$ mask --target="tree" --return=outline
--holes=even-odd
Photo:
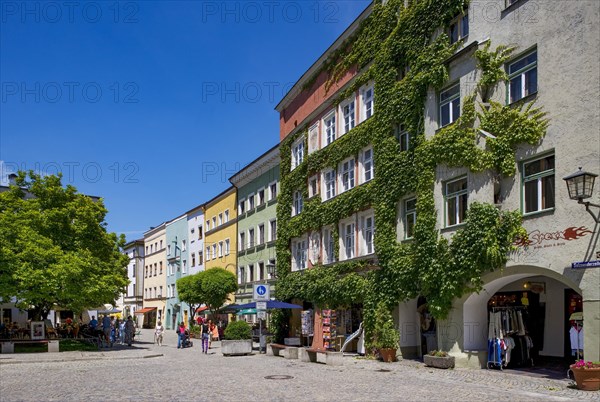
[[[201,304],[205,304],[214,315],[223,305],[227,299],[229,294],[234,292],[238,289],[236,278],[234,274],[220,267],[214,267],[196,274],[183,277],[177,280],[176,284],[180,300],[189,304],[192,311],[195,311]]]
[[[105,218],[107,211],[102,200],[81,194],[71,184],[63,188],[60,176],[41,176],[31,171],[27,173],[19,172],[15,185],[11,185],[8,191],[0,193],[0,297],[4,300],[14,299],[17,308],[33,310],[34,319],[46,318],[49,311],[58,306],[79,312],[84,309],[107,303],[113,303],[128,283],[127,271],[128,257],[121,252],[126,237],[107,232]]]

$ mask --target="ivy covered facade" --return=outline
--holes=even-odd
[[[593,224],[584,210],[569,199],[561,179],[583,164],[590,171],[600,172],[597,131],[599,113],[588,101],[598,99],[598,66],[591,49],[598,44],[598,28],[585,23],[597,11],[592,2],[536,4],[523,0],[515,2],[491,1],[485,14],[480,4],[457,0],[415,1],[391,0],[372,3],[312,66],[277,106],[280,117],[281,188],[277,209],[277,298],[310,301],[318,309],[361,305],[367,345],[371,342],[375,306],[383,301],[394,314],[401,337],[399,353],[410,357],[424,352],[423,324],[414,317],[424,312],[436,322],[432,345],[451,352],[462,365],[483,365],[486,359],[487,312],[496,294],[514,293],[531,283],[544,283],[532,296],[546,313],[537,353],[562,356],[566,311],[563,290],[581,296],[589,358],[599,359],[600,309],[599,270],[570,270],[571,261],[583,261],[591,246]],[[556,240],[551,247],[542,241],[553,234]],[[547,299],[560,293],[561,303]]]

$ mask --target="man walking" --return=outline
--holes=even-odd
[[[111,336],[111,321],[110,317],[106,314],[105,314],[102,321],[102,326],[107,345],[111,345],[109,346],[112,347]]]

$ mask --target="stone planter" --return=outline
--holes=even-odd
[[[600,368],[577,368],[571,367],[578,389],[589,391],[596,391],[600,390]]]
[[[252,353],[252,339],[246,340],[221,340],[221,350],[223,355],[228,356],[236,356],[250,354]]]
[[[455,367],[455,359],[453,356],[443,357],[424,355],[423,358],[424,362],[427,366],[444,369],[453,368]]]

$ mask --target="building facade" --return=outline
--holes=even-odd
[[[204,216],[205,226],[205,238],[204,247],[205,269],[209,269],[217,267],[224,268],[235,275],[237,270],[236,252],[237,248],[236,231],[237,212],[236,207],[236,192],[234,187],[230,187],[206,203]]]
[[[165,316],[166,298],[166,256],[167,243],[166,240],[166,224],[162,222],[159,226],[155,227],[144,233],[144,251],[145,255],[144,266],[144,280],[143,309],[136,311],[136,317],[138,321],[138,325],[148,328],[154,328],[157,321],[163,321]]]
[[[124,246],[123,251],[130,259],[127,270],[129,281],[126,291],[122,296],[122,305],[116,306],[123,311],[123,317],[134,316],[136,311],[143,309],[144,281],[144,239],[139,239],[129,242]]]
[[[189,274],[189,262],[188,258],[189,254],[188,224],[187,213],[176,218],[166,224],[166,305],[166,315],[164,324],[167,329],[175,329],[178,323],[183,321],[188,324],[190,316],[189,306],[181,301],[178,296],[176,281],[181,277]]]
[[[189,252],[188,256],[189,266],[189,274],[195,274],[204,271],[204,205],[200,205],[187,212],[188,234],[189,244],[188,248]]]
[[[429,2],[410,2],[402,12],[389,13],[389,8],[405,8],[405,1],[391,1],[370,5],[302,77],[276,108],[280,115],[281,162],[281,194],[287,202],[278,204],[279,224],[286,236],[287,248],[277,249],[278,268],[290,271],[355,264],[358,269],[376,269],[383,298],[402,300],[393,313],[401,334],[399,353],[407,357],[420,356],[435,348],[450,351],[459,365],[484,366],[490,361],[490,318],[507,313],[522,316],[523,326],[513,336],[528,360],[571,359],[569,332],[573,327],[572,312],[583,312],[585,360],[600,359],[600,268],[573,269],[571,263],[598,258],[597,227],[585,208],[570,199],[561,179],[583,166],[585,170],[600,174],[600,154],[597,130],[600,120],[597,104],[600,72],[595,50],[599,45],[598,8],[592,1],[535,3],[525,0],[487,2],[500,12],[492,23],[476,2],[459,12],[462,2],[448,2],[447,10],[434,9]],[[469,223],[468,216],[482,211],[518,212],[527,235],[515,239],[502,270],[491,261],[473,281],[483,289],[454,297],[445,315],[435,312],[447,307],[439,300],[445,284],[462,287],[471,278],[457,279],[478,257],[448,256],[444,245],[483,229],[488,222]],[[369,29],[391,15],[398,19],[395,31]],[[418,35],[430,35],[432,47],[401,39]],[[320,310],[315,308],[314,334],[323,332]],[[478,252],[486,256],[495,252],[488,242]],[[370,32],[388,35],[373,43]],[[414,31],[417,18],[423,21],[424,31]],[[346,65],[344,60],[361,60],[362,65]],[[535,18],[525,21],[524,15],[535,10]],[[323,340],[312,343],[314,347],[327,348]]]
[[[236,304],[251,303],[253,295],[253,284],[258,283],[268,283],[271,287],[271,294],[274,294],[274,277],[269,272],[270,266],[274,268],[276,260],[275,245],[277,234],[276,206],[279,187],[279,150],[277,145],[265,153],[230,178],[230,182],[237,188],[237,209],[238,213],[237,222],[237,275],[239,288],[236,294]],[[255,321],[255,315],[247,315],[246,320]]]

